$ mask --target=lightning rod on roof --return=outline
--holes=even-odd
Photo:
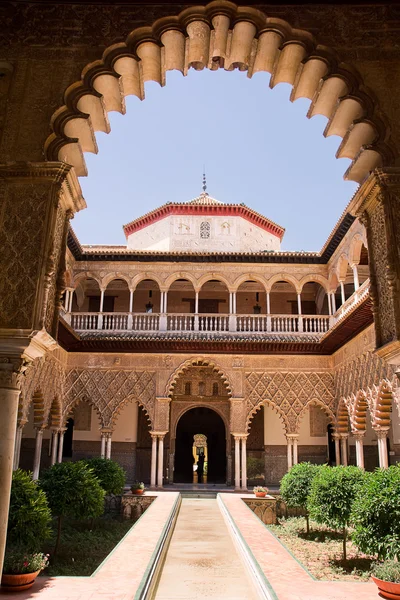
[[[203,165],[203,183],[202,190],[203,188],[203,193],[207,193],[206,190],[207,190],[206,179],[205,168]]]

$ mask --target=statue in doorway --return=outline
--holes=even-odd
[[[198,481],[199,483],[203,482],[204,464],[205,458],[204,454],[204,450],[205,449],[201,448],[199,450],[199,454],[197,463],[197,467]]]

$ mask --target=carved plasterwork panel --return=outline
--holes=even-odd
[[[80,402],[76,407],[73,412],[74,425],[74,429],[78,431],[91,431],[91,425],[92,409],[91,405],[86,402]]]
[[[7,328],[31,328],[33,323],[33,315],[36,303],[37,286],[44,241],[46,216],[48,201],[49,186],[39,183],[35,185],[15,183],[11,186],[4,183],[0,187],[0,236],[1,240],[0,265],[1,278],[0,283],[0,326]]]
[[[64,369],[60,362],[49,353],[46,357],[36,359],[27,370],[25,375],[20,379],[21,383],[21,392],[19,412],[19,420],[25,423],[28,419],[28,415],[33,396],[36,392],[40,392],[44,404],[43,423],[47,423],[52,403],[56,397],[61,403],[64,399],[65,383],[65,376]]]
[[[273,373],[252,371],[245,374],[246,380],[246,389],[247,421],[251,419],[252,414],[261,407],[264,403],[268,404],[281,416],[287,433],[296,433],[299,425],[299,417],[310,402],[317,401],[333,418],[335,409],[334,383],[332,374],[324,372],[281,372]]]
[[[326,435],[328,422],[326,414],[322,411],[320,407],[316,405],[310,405],[309,410],[310,437],[322,437]]]
[[[103,427],[112,427],[119,413],[128,401],[138,401],[148,415],[152,422],[154,422],[155,389],[155,373],[147,371],[128,371],[108,369],[70,369],[66,375],[66,382],[64,415],[67,415],[75,404],[84,399],[95,407],[99,415]]]

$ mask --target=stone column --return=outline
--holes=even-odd
[[[107,435],[106,442],[106,457],[107,459],[111,459],[111,455],[112,437],[112,433],[110,432],[105,435]]]
[[[132,289],[129,289],[130,296],[129,299],[129,306],[128,325],[128,330],[132,330],[133,324],[133,319],[132,315],[133,309],[133,295],[134,293]]]
[[[104,300],[105,290],[101,288],[100,305],[98,318],[97,329],[100,330],[101,330],[103,326],[103,310]]]
[[[378,440],[379,465],[379,467],[384,469],[388,468],[388,462],[387,441],[388,429],[378,429],[380,430],[375,430]]]
[[[328,308],[328,312],[329,316],[332,316],[332,311],[331,298],[331,294],[329,293],[325,294],[327,295]]]
[[[100,454],[101,458],[105,459],[106,449],[106,434],[102,433],[101,434],[101,445]]]
[[[15,445],[14,452],[13,469],[14,471],[18,469],[19,468],[20,454],[22,438],[23,426],[19,425],[17,428],[16,432]]]
[[[246,448],[247,440],[247,436],[242,436],[241,439],[241,488],[243,491],[247,490],[247,457]]]
[[[357,291],[359,287],[358,267],[359,266],[355,263],[351,265],[353,272],[354,287],[354,291]]]
[[[366,432],[355,432],[353,435],[355,440],[356,452],[356,463],[359,468],[364,469],[364,457],[363,440],[365,433]]]
[[[347,444],[348,438],[348,434],[342,434],[340,435],[341,449],[341,459],[342,463],[344,466],[348,466]]]
[[[287,435],[286,434],[287,444],[287,461],[288,471],[290,470],[293,465],[292,451],[293,443],[291,436]]]
[[[336,303],[335,292],[332,292],[331,295],[332,310],[332,314],[335,314],[337,309],[336,308]]]
[[[158,438],[158,459],[157,482],[157,487],[162,489],[163,485],[163,470],[164,448],[164,435],[159,435]]]
[[[400,295],[399,291],[400,267],[400,167],[386,167],[374,170],[359,188],[349,207],[351,213],[359,218],[366,228],[369,258],[370,284],[370,296],[372,300],[377,353],[381,357],[393,364],[400,364]]]
[[[52,445],[51,462],[51,466],[52,466],[56,463],[57,459],[58,441],[58,431],[56,430],[52,430]]]
[[[152,438],[152,442],[151,465],[151,478],[150,485],[153,490],[156,486],[156,478],[157,456],[157,434],[156,434],[152,432],[150,434]]]
[[[62,462],[63,454],[63,450],[64,436],[66,429],[67,428],[63,428],[59,430],[59,436],[58,453],[57,462],[60,463]]]
[[[233,453],[229,452],[226,457],[227,468],[227,472],[226,481],[227,486],[231,486],[232,482],[232,454]]]
[[[234,437],[235,445],[235,490],[240,490],[240,437],[235,435]]]
[[[335,444],[335,460],[336,466],[339,466],[341,464],[340,457],[340,435],[336,433],[332,434]]]
[[[1,483],[0,496],[0,573],[2,570],[6,539],[11,485],[14,454],[16,433],[18,406],[20,391],[17,379],[17,369],[10,359],[5,357],[0,357],[0,471],[0,479]]]
[[[298,311],[298,315],[301,315],[302,313],[301,298],[301,294],[299,293],[298,292],[297,297]]]
[[[345,296],[344,281],[340,281],[341,296],[342,304],[344,304],[346,300]]]
[[[298,463],[298,443],[299,435],[297,434],[293,434],[292,438],[293,448],[293,465],[299,464]]]
[[[32,480],[38,480],[39,476],[41,457],[42,444],[43,436],[43,429],[44,428],[40,427],[36,429],[35,451],[34,456],[33,471]]]

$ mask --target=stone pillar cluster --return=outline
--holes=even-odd
[[[247,440],[248,434],[233,434],[235,442],[235,490],[247,491],[247,454],[246,450]]]
[[[151,472],[150,485],[152,489],[159,489],[163,488],[164,459],[164,439],[166,432],[151,431],[150,433],[152,440],[151,465]]]

